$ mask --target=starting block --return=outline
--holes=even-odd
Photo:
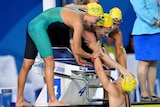
[[[15,87],[0,87],[0,107],[4,106],[3,103],[4,99],[3,101],[3,97],[10,95],[11,95],[11,99],[12,101],[10,102],[15,102],[16,100],[17,88]]]
[[[55,75],[54,80],[54,86],[55,94],[58,100],[63,102],[67,104],[74,105],[79,105],[90,104],[90,102],[103,101],[108,101],[108,99],[98,98],[93,98],[97,89],[98,88],[102,88],[101,84],[96,74],[95,75],[94,67],[89,67],[77,65],[77,64],[71,51],[66,47],[53,47],[53,50],[55,62],[54,75]],[[40,75],[45,76],[44,73],[45,65],[43,61],[39,55],[38,55],[35,60],[35,62],[30,70],[33,71],[40,74]],[[43,105],[45,106],[49,100],[47,90],[46,84],[45,84],[37,99],[35,104],[36,106]],[[111,70],[116,70],[113,68],[109,69],[105,69],[106,71]]]

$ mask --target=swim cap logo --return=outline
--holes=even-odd
[[[90,15],[97,16],[98,17],[104,14],[103,11],[103,9],[101,5],[96,3],[96,2],[92,3],[87,4],[88,12],[86,12]]]
[[[98,8],[97,8],[92,7],[91,10],[96,13],[97,13],[101,10]]]
[[[115,21],[118,20],[116,21],[122,20],[122,13],[120,9],[116,7],[115,7],[111,9],[109,13],[110,15],[113,19],[116,18]]]
[[[122,81],[122,89],[127,92],[129,92],[133,91],[136,87],[137,84],[135,78],[131,77],[125,77]]]

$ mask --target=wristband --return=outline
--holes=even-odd
[[[91,57],[91,62],[93,62],[94,64],[94,60],[96,59],[92,58]]]

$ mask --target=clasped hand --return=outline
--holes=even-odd
[[[92,59],[93,57],[94,59],[100,56],[102,51],[101,42],[99,40],[96,44],[95,42],[89,44],[89,48],[93,51],[92,55]]]

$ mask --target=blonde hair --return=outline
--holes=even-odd
[[[82,5],[87,4],[87,0],[73,0],[73,3],[78,5]]]

